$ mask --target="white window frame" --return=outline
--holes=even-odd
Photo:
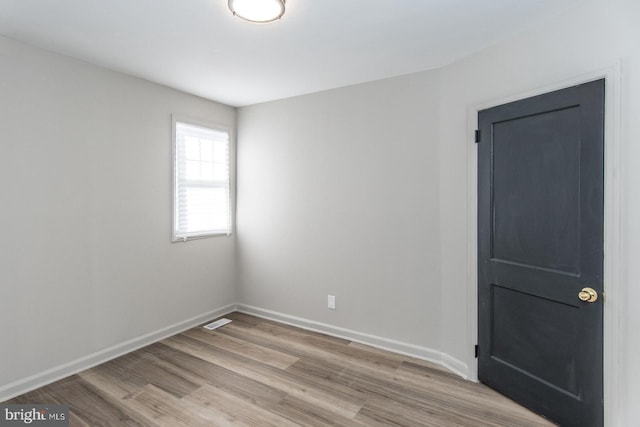
[[[229,236],[234,233],[235,219],[235,141],[234,135],[230,127],[207,121],[174,114],[172,116],[172,133],[171,137],[172,155],[172,181],[171,185],[172,189],[172,202],[171,207],[172,211],[171,242],[184,242],[195,239],[199,239],[218,236]],[[229,173],[228,185],[229,201],[229,230],[221,231],[189,233],[183,234],[178,232],[177,227],[177,198],[178,176],[177,135],[177,124],[179,123],[210,129],[216,132],[222,132],[227,133],[228,137]]]

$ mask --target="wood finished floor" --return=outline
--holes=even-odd
[[[71,426],[308,426],[548,426],[553,425],[483,385],[467,382],[437,366],[427,362],[238,313],[227,315],[233,322],[215,331],[208,331],[198,327],[13,399],[9,403],[61,403],[69,405]]]

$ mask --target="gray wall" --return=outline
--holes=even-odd
[[[440,346],[441,290],[440,272],[438,106],[439,73],[435,72],[355,86],[241,109],[239,115],[238,245],[242,303],[435,349]],[[336,295],[338,310],[327,311],[327,294]]]
[[[236,301],[234,255],[236,238],[221,237],[171,245],[171,113],[179,113],[235,127],[235,109],[0,38],[0,127],[1,131],[0,186],[2,237],[0,241],[0,322],[3,331],[0,349],[0,394],[12,392],[12,383],[18,381],[17,388],[47,379],[47,371],[185,321]]]

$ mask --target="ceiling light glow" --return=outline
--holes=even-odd
[[[240,18],[250,22],[261,23],[271,22],[281,18],[285,11],[285,0],[228,0],[228,6],[232,13]]]

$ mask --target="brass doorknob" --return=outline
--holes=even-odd
[[[578,294],[578,298],[582,301],[591,303],[595,302],[598,298],[598,293],[593,289],[589,287],[584,287]]]

